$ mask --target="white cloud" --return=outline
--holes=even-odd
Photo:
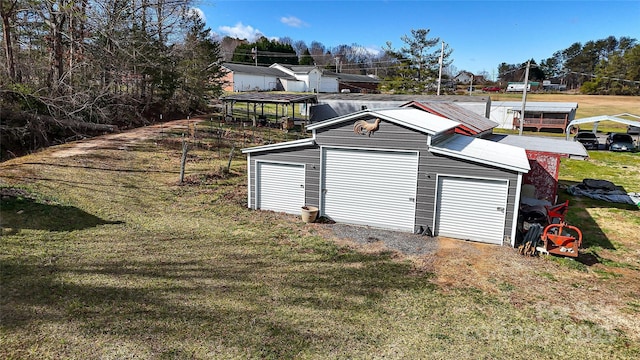
[[[204,13],[201,9],[196,7],[193,7],[188,10],[188,15],[191,16],[197,16],[204,22],[206,22],[206,18]]]
[[[284,24],[292,27],[299,28],[306,26],[308,26],[306,23],[296,17],[292,16],[288,16],[290,17],[281,17],[280,21]]]
[[[240,39],[246,39],[249,41],[253,41],[262,36],[264,36],[260,30],[256,29],[249,25],[244,25],[240,22],[233,26],[223,26],[219,27],[220,32],[227,36]]]

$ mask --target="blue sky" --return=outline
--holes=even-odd
[[[319,0],[279,1],[201,0],[198,5],[204,15],[208,27],[218,35],[254,39],[257,33],[272,38],[288,37],[303,41],[308,45],[313,41],[322,42],[328,49],[343,44],[355,44],[379,52],[389,40],[395,50],[403,45],[401,37],[418,28],[430,29],[429,38],[438,37],[452,49],[453,66],[459,71],[465,70],[477,73],[485,71],[491,76],[496,76],[499,63],[518,64],[532,58],[538,61],[551,57],[555,51],[562,50],[574,43],[605,38],[611,35],[616,37],[627,36],[640,40],[640,0],[612,1],[603,0],[595,1],[455,1],[345,0],[339,1]]]

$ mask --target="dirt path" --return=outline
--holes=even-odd
[[[201,119],[183,119],[166,122],[133,129],[120,133],[104,135],[57,146],[50,156],[59,158],[85,154],[93,150],[102,149],[123,149],[140,141],[144,141],[164,132],[177,129],[184,129],[186,133],[191,125],[201,121]]]

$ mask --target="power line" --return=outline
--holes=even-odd
[[[579,72],[572,71],[568,71],[564,73],[567,74],[572,74],[590,77],[593,78],[600,78],[613,80],[618,81],[622,81],[620,82],[627,83],[640,84],[640,81],[630,80],[619,78],[610,77],[591,74]]]

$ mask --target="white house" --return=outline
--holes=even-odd
[[[472,80],[473,77],[474,79],[474,74],[470,72],[466,71],[461,71],[454,77],[454,81],[460,84],[470,84]]]
[[[322,93],[336,93],[341,91],[356,92],[376,92],[380,80],[375,77],[365,75],[336,73],[324,70],[316,66],[287,65],[275,63],[268,67],[229,63],[224,63],[223,67],[228,71],[224,79],[226,85],[223,90],[235,92],[260,91],[271,91],[276,90],[280,91]]]
[[[289,82],[296,82],[296,78],[280,70],[273,68],[240,64],[224,63],[223,66],[227,73],[224,79],[226,85],[223,90],[236,92],[247,91],[258,91],[281,90],[285,90],[282,81]]]
[[[312,92],[338,92],[338,81],[337,77],[323,73],[321,69],[316,66],[292,65],[286,65],[275,63],[269,67],[272,68],[277,69],[288,74],[304,84],[303,88],[298,90],[287,90],[289,91]]]

